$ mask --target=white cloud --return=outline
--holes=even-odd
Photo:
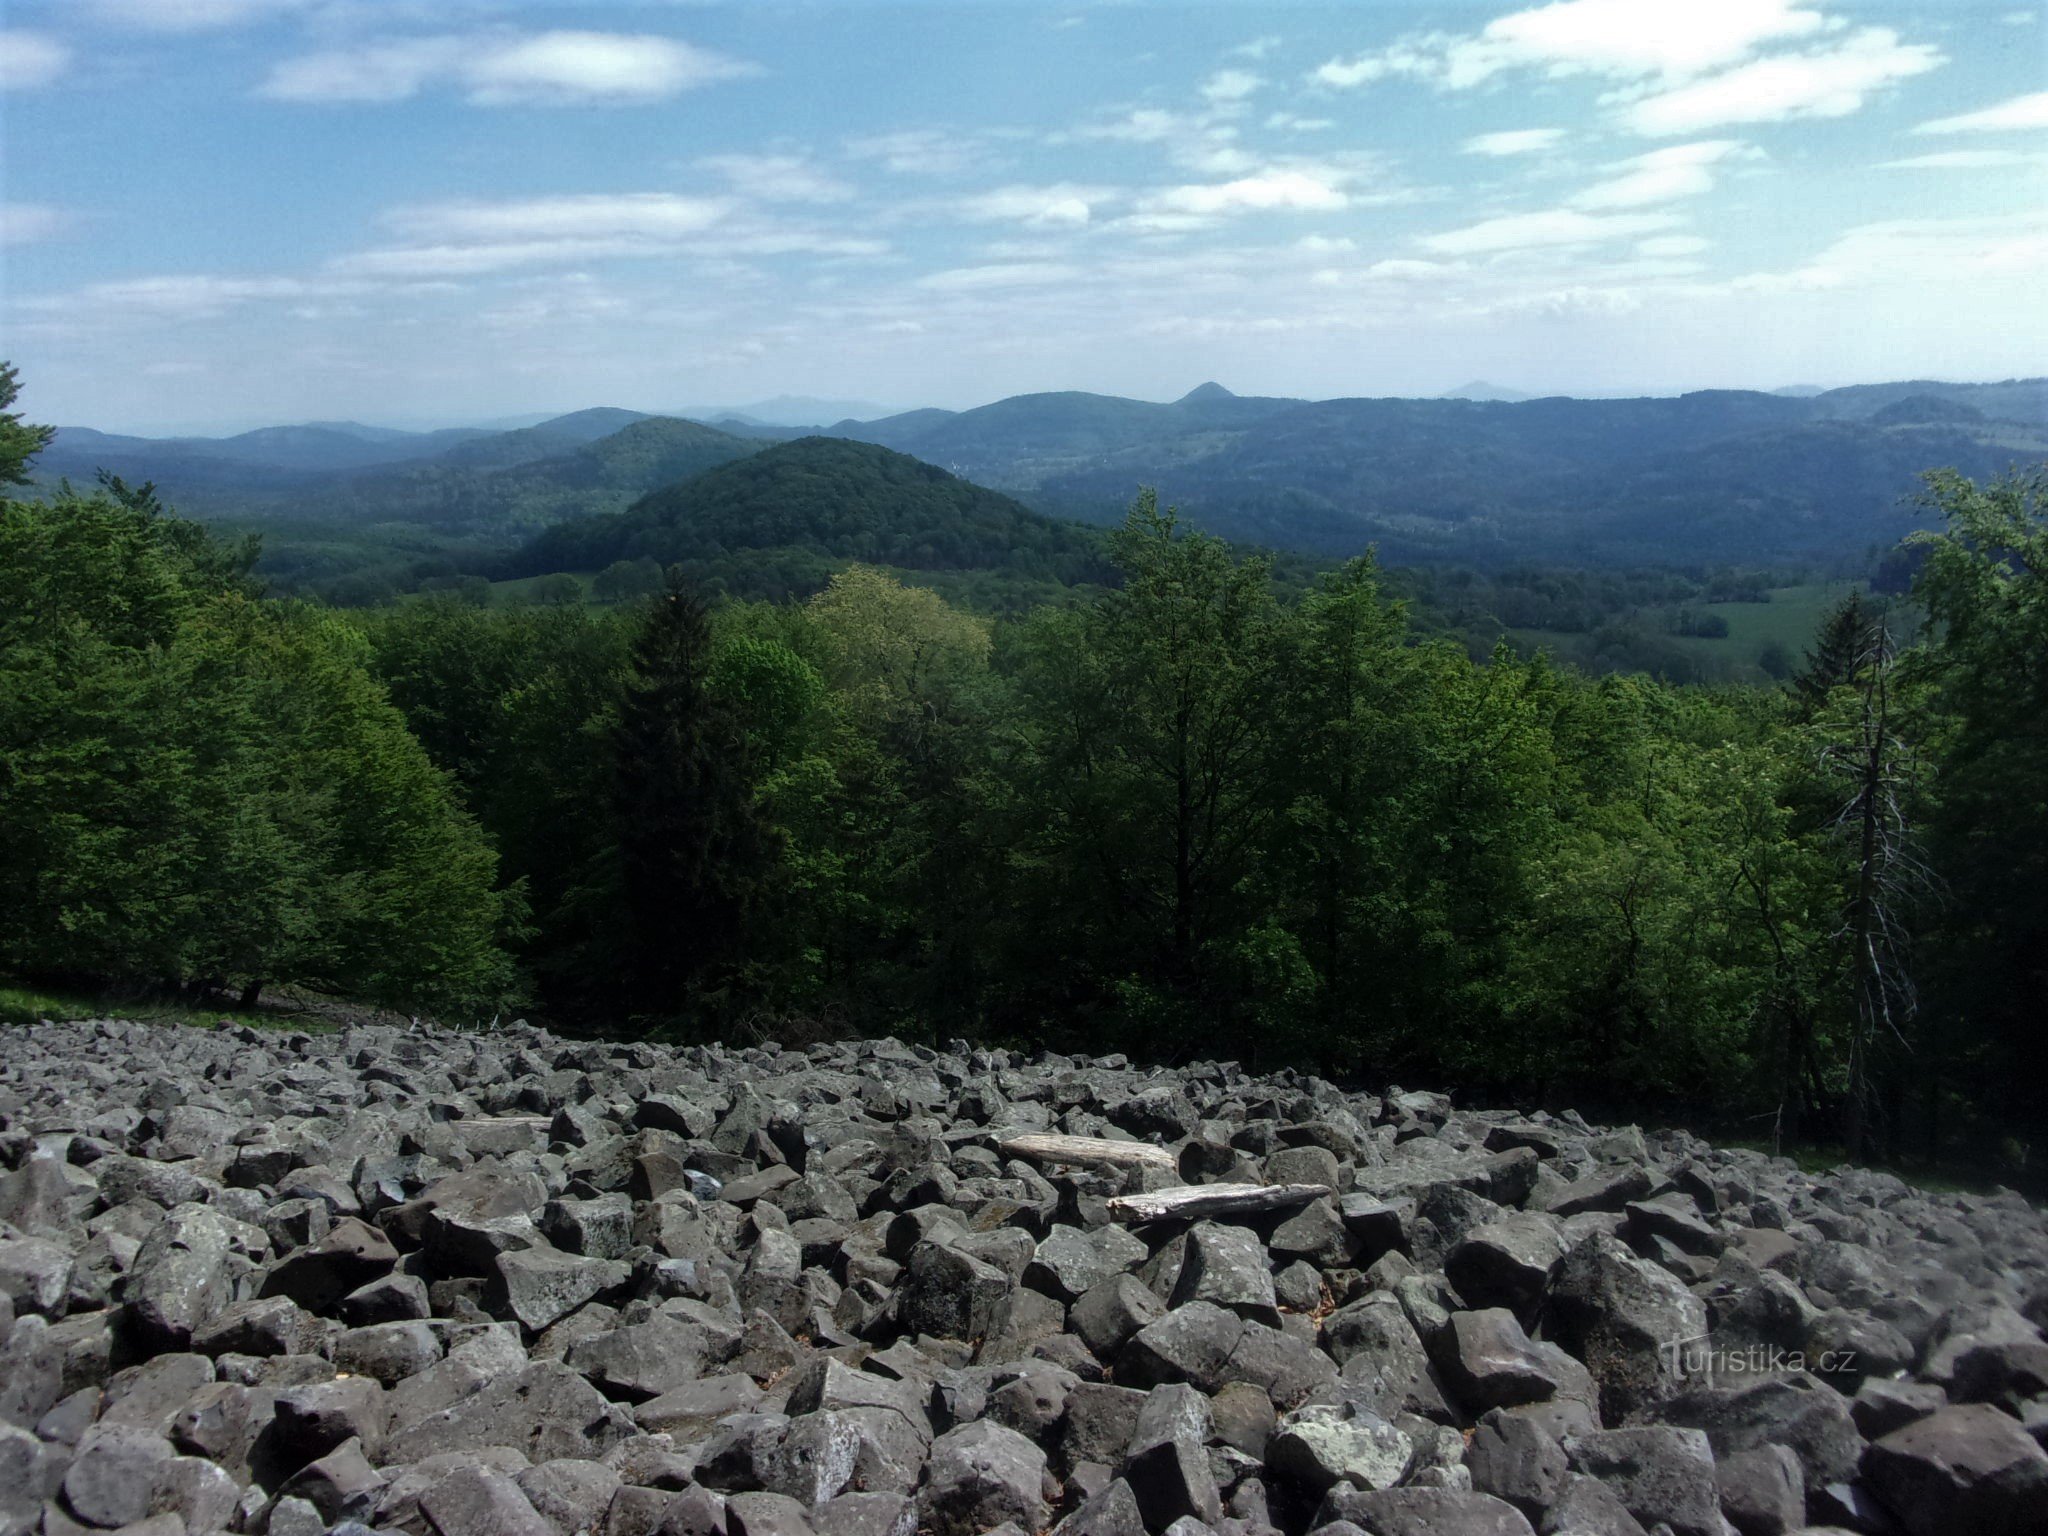
[[[1282,43],[1280,36],[1268,34],[1258,37],[1236,46],[1230,50],[1231,55],[1251,59],[1255,61],[1263,59]]]
[[[1348,206],[1349,198],[1330,178],[1299,169],[1276,169],[1226,182],[1191,184],[1164,189],[1145,199],[1144,207],[1147,212],[1209,217],[1259,211],[1334,211]]]
[[[1238,127],[1221,120],[1221,113],[1190,114],[1157,108],[1136,108],[1111,119],[1090,123],[1052,137],[1050,142],[1103,141],[1161,145],[1176,163],[1196,173],[1211,176],[1235,176],[1253,172],[1261,162],[1238,143]]]
[[[287,277],[246,277],[182,274],[147,277],[90,284],[75,296],[89,307],[121,309],[168,318],[209,318],[241,303],[264,299],[298,299],[320,295],[322,286]],[[69,306],[75,300],[68,298],[52,301],[55,306]]]
[[[1110,188],[1062,183],[1046,186],[1017,185],[1001,187],[964,199],[957,207],[966,218],[983,221],[1012,221],[1039,228],[1084,226],[1090,222],[1094,206],[1114,196]]]
[[[275,65],[257,93],[271,99],[302,102],[387,102],[413,98],[432,80],[456,73],[465,55],[466,45],[461,38],[443,37],[407,40],[304,55]]]
[[[1730,285],[1740,291],[1803,292],[1858,286],[1951,287],[1964,280],[2029,283],[2048,260],[2048,213],[2034,212],[2012,217],[1887,220],[1849,229],[1806,265],[1788,272],[1749,274]]]
[[[716,81],[756,73],[754,66],[663,36],[561,30],[538,33],[422,37],[319,52],[279,62],[258,92],[272,99],[311,102],[380,102],[407,99],[441,82],[465,92],[469,100],[480,105],[654,102]]]
[[[112,25],[159,32],[193,32],[223,29],[245,24],[303,8],[307,0],[89,0],[90,9],[96,17]]]
[[[800,156],[771,154],[726,154],[703,157],[696,164],[726,178],[738,193],[766,202],[841,202],[853,196],[853,189],[824,172]]]
[[[1671,214],[1589,214],[1567,208],[1540,212],[1496,217],[1459,229],[1422,238],[1421,244],[1427,249],[1446,255],[1479,255],[1531,249],[1586,246],[1667,229],[1680,221]]]
[[[457,201],[399,207],[388,212],[382,221],[404,241],[338,257],[326,264],[328,272],[364,278],[453,278],[609,259],[687,255],[730,260],[799,254],[836,258],[876,256],[888,249],[882,241],[862,236],[766,224],[747,217],[744,205],[732,198],[691,197],[665,193],[575,195],[495,201]]]
[[[1565,131],[1554,127],[1492,132],[1468,138],[1460,147],[1463,153],[1500,157],[1542,152],[1553,148],[1565,138]]]
[[[1623,77],[1687,77],[1744,60],[1764,45],[1823,32],[1829,22],[1804,0],[1562,0],[1497,19],[1486,26],[1461,59],[1464,72],[1482,78],[1507,67],[1540,67],[1555,75],[1588,72]]]
[[[1046,262],[1018,262],[949,269],[928,274],[917,281],[917,287],[938,292],[970,292],[1058,284],[1072,281],[1081,275],[1077,269],[1066,264]]]
[[[857,159],[875,161],[893,173],[907,175],[952,176],[973,167],[981,158],[979,145],[959,134],[932,129],[913,129],[855,138],[845,144],[846,153]]]
[[[1640,240],[1636,247],[1637,254],[1645,258],[1656,259],[1684,257],[1699,254],[1710,248],[1711,242],[1705,238],[1689,235],[1663,235]]]
[[[386,215],[385,223],[417,239],[478,242],[535,239],[626,237],[671,238],[699,233],[730,215],[733,206],[728,200],[655,193],[574,195],[503,201],[457,201],[401,207]]]
[[[632,238],[561,238],[472,243],[382,247],[336,258],[327,265],[334,273],[365,278],[442,279],[483,275],[533,266],[556,265],[623,256],[659,254],[662,247]]]
[[[1395,78],[1408,78],[1444,81],[1448,67],[1440,49],[1448,39],[1439,33],[1416,42],[1400,42],[1377,52],[1357,55],[1349,59],[1333,58],[1311,72],[1309,78],[1317,84],[1338,89],[1349,89]]]
[[[2048,165],[2048,154],[2000,149],[1939,151],[1937,152],[1879,163],[1879,168],[1944,170],[2021,168]]]
[[[1233,68],[1216,71],[1200,87],[1202,96],[1214,105],[1224,105],[1242,102],[1254,94],[1266,83],[1263,77],[1251,71]]]
[[[63,74],[71,61],[71,52],[63,43],[43,33],[19,29],[0,29],[0,91],[36,89],[51,83]]]
[[[1393,78],[1418,78],[1452,90],[1476,86],[1510,69],[1538,69],[1553,77],[1591,73],[1619,79],[1680,80],[1740,62],[1766,46],[1826,32],[1833,24],[1805,0],[1559,0],[1497,18],[1476,34],[1426,33],[1403,38],[1384,50],[1326,62],[1310,78],[1328,87],[1349,88]]]
[[[1263,125],[1268,129],[1289,132],[1310,132],[1327,130],[1336,126],[1335,120],[1324,117],[1313,117],[1280,111],[1269,114]]]
[[[1931,45],[1903,43],[1890,28],[1866,27],[1825,48],[1762,58],[1730,70],[1625,102],[1621,120],[1636,132],[1656,136],[1690,133],[1728,124],[1843,117],[1860,110],[1870,96],[1892,85],[1939,67],[1946,59]]]
[[[47,204],[15,202],[0,202],[0,246],[24,245],[49,239],[61,234],[72,220],[66,210]]]
[[[1963,132],[1994,132],[2048,128],[2048,90],[2019,96],[1978,111],[1934,120],[1918,125],[1913,132],[1924,134],[1943,134]]]
[[[1654,151],[1621,163],[1617,168],[1622,174],[1588,188],[1571,199],[1573,206],[1586,209],[1609,209],[1642,207],[1704,194],[1715,186],[1714,166],[1730,158],[1755,158],[1759,153],[1739,140],[1705,140]]]

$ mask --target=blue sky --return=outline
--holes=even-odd
[[[35,417],[130,430],[215,429],[322,416],[419,425],[603,403],[664,410],[792,393],[962,407],[1028,389],[1079,388],[1168,399],[1211,377],[1245,393],[1432,394],[1477,377],[1528,391],[1594,393],[2048,373],[2048,33],[2040,0],[1559,0],[1546,4],[858,4],[849,0],[539,5],[456,0],[11,0],[0,45],[5,142],[0,351],[20,363]]]

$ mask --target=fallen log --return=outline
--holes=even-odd
[[[1078,1163],[1117,1166],[1144,1166],[1177,1171],[1177,1159],[1164,1148],[1149,1143],[1046,1133],[1028,1133],[1001,1140],[996,1144],[1003,1154],[1046,1163]]]
[[[1111,1198],[1106,1204],[1111,1217],[1137,1222],[1244,1215],[1299,1205],[1333,1193],[1329,1186],[1312,1184],[1256,1185],[1232,1184],[1184,1187]]]

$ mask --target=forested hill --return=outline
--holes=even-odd
[[[621,560],[651,559],[662,565],[728,564],[744,551],[760,557],[776,551],[800,553],[824,569],[851,560],[921,571],[1001,571],[1024,579],[1070,583],[1092,579],[1105,570],[1093,535],[1086,529],[1039,515],[1015,500],[887,447],[826,437],[809,437],[767,448],[646,496],[624,513],[588,518],[547,528],[510,559],[509,575],[597,569]]]
[[[895,447],[1016,495],[1041,511],[1093,521],[1114,521],[1137,483],[1153,485],[1198,525],[1235,539],[1323,555],[1348,555],[1375,543],[1387,560],[1480,562],[1551,559],[1603,564],[1673,561],[1788,560],[1859,561],[1920,525],[1911,505],[1919,473],[1937,464],[1984,476],[2048,451],[2048,380],[1981,385],[1915,381],[1790,397],[1741,390],[1618,400],[1345,399],[1320,401],[1238,397],[1210,384],[1169,405],[1070,392],[1015,397],[962,413],[921,411],[832,430]]]

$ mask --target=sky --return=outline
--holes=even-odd
[[[0,35],[0,350],[21,368],[30,418],[123,431],[205,431],[314,418],[432,426],[601,404],[666,411],[790,394],[960,408],[1028,390],[1081,389],[1169,400],[1212,378],[1243,394],[1432,395],[1476,379],[1531,393],[1609,394],[2048,374],[2048,23],[2042,0],[1562,0],[1533,6],[1358,0],[1343,5],[633,0],[550,5],[468,0],[7,0]]]

